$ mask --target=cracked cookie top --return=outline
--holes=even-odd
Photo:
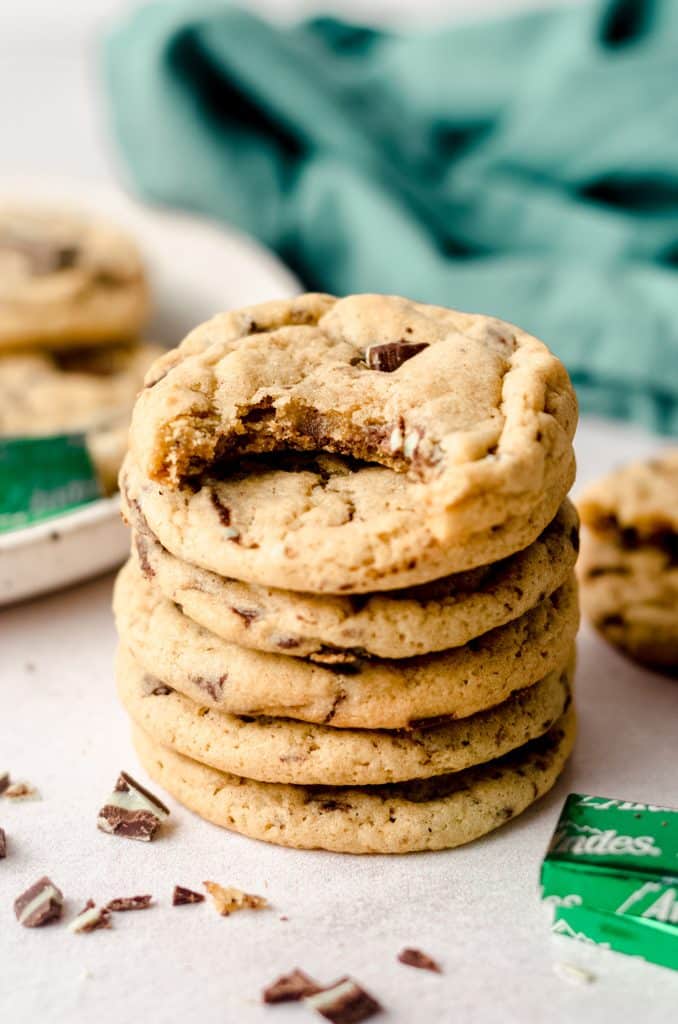
[[[153,364],[135,408],[130,439],[130,468],[144,492],[142,504],[154,531],[173,552],[215,572],[265,584],[321,592],[354,592],[415,584],[499,558],[529,544],[552,518],[572,482],[576,400],[565,369],[541,342],[505,322],[385,296],[360,295],[338,300],[326,295],[308,295],[217,316],[191,333],[181,346]],[[266,463],[242,478],[244,463],[264,459]],[[204,526],[202,551],[194,533],[199,515]]]
[[[384,296],[359,295],[339,300],[312,294],[289,303],[276,303],[214,318],[191,333],[177,352],[152,369],[135,414],[131,445],[142,470],[151,478],[171,487],[199,474],[216,461],[231,461],[245,454],[287,450],[332,452],[389,467],[429,486],[444,508],[476,485],[535,489],[543,479],[547,457],[569,445],[576,420],[575,400],[564,366],[536,339],[501,321]]]

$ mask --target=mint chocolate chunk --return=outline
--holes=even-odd
[[[151,905],[152,897],[150,894],[138,895],[139,896],[117,898],[110,901],[106,906],[106,910],[112,912],[123,912],[147,909]]]
[[[381,1012],[382,1008],[378,1002],[357,983],[353,979],[345,977],[319,993],[306,998],[304,1003],[334,1024],[358,1024]]]
[[[419,949],[409,947],[402,950],[398,955],[398,961],[402,963],[416,968],[428,970],[437,973],[442,973],[441,969],[438,963]]]
[[[289,974],[283,975],[265,989],[262,994],[263,1002],[270,1004],[299,1001],[322,991],[322,987],[301,970],[295,969]]]
[[[205,896],[202,894],[181,886],[176,885],[173,892],[172,903],[175,906],[199,903],[204,902]]]
[[[63,894],[52,882],[47,876],[43,876],[16,899],[14,906],[15,914],[20,924],[29,928],[42,926],[61,917],[63,908]]]
[[[97,823],[99,829],[108,833],[142,841],[150,841],[154,836],[162,821],[169,817],[170,811],[162,802],[124,771],[119,776],[112,794],[99,812]]]
[[[425,343],[419,343],[399,341],[389,343],[367,346],[365,358],[370,369],[389,373],[395,371],[405,362],[415,356],[429,345]]]

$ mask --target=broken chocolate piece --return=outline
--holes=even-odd
[[[405,362],[415,356],[429,345],[425,343],[417,343],[400,341],[396,342],[367,346],[365,355],[366,361],[370,369],[389,373],[395,371]]]
[[[172,903],[175,906],[199,903],[204,902],[205,896],[202,894],[189,889],[182,886],[176,885],[173,892]]]
[[[17,782],[9,785],[4,789],[3,796],[8,798],[17,800],[34,798],[39,799],[38,791],[31,784],[24,782]]]
[[[125,772],[121,772],[116,783],[115,788],[104,807],[99,811],[97,825],[100,830],[112,834],[143,841],[150,841],[163,820],[169,816],[170,811],[162,802]]]
[[[106,929],[111,927],[110,918],[110,913],[106,907],[97,907],[92,899],[87,901],[84,907],[68,926],[69,930],[74,933],[88,933],[100,929]]]
[[[245,909],[259,910],[268,907],[268,902],[264,897],[244,892],[232,887],[226,888],[216,883],[206,880],[203,884],[212,898],[218,913],[223,916],[228,916],[233,912]]]
[[[29,928],[42,926],[61,917],[63,908],[63,895],[47,876],[43,876],[16,899],[14,906],[15,914],[20,924]]]
[[[346,977],[341,979],[332,986],[315,995],[305,998],[306,1004],[334,1024],[355,1024],[368,1019],[382,1011],[382,1007],[376,1000],[351,978]]]
[[[10,775],[8,771],[0,771],[0,794],[4,793],[10,784]]]
[[[398,961],[409,966],[430,971],[437,973],[442,973],[441,969],[438,963],[420,950],[415,948],[404,948],[398,955]]]
[[[322,991],[322,987],[301,970],[296,969],[287,975],[283,975],[265,989],[262,994],[263,1003],[274,1004],[285,1002],[299,1001]]]
[[[151,903],[153,897],[149,894],[130,897],[125,897],[113,899],[106,905],[105,910],[111,912],[123,912],[147,909]]]
[[[4,829],[0,828],[0,859],[4,859],[7,854],[7,838]]]

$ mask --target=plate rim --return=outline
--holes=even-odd
[[[57,532],[61,535],[70,533],[82,526],[94,525],[107,519],[111,519],[120,514],[120,494],[116,491],[113,495],[100,498],[62,513],[58,513],[36,523],[0,534],[0,552],[21,547],[28,547],[48,539],[52,533]]]

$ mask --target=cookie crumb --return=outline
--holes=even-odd
[[[422,951],[416,948],[406,947],[399,953],[397,958],[399,962],[409,966],[437,973],[442,973],[440,965],[429,956]]]
[[[2,792],[2,795],[7,798],[16,800],[41,799],[37,789],[27,782],[16,782],[6,786]]]
[[[257,910],[267,908],[269,904],[265,898],[257,895],[246,893],[233,887],[223,887],[217,883],[206,880],[203,884],[212,898],[218,913],[223,916],[229,916],[231,913],[246,909],[252,909]]]
[[[0,828],[0,859],[6,858],[7,852],[7,837],[4,829]]]
[[[322,991],[322,987],[300,969],[295,969],[290,974],[281,976],[264,990],[262,994],[263,1003],[272,1004],[299,1001]]]
[[[10,773],[7,771],[0,771],[0,794],[3,794],[10,784]]]
[[[572,963],[566,962],[556,962],[554,965],[554,970],[557,975],[565,980],[578,985],[584,986],[593,983],[596,979],[596,975],[590,971]]]
[[[63,894],[53,883],[48,876],[43,876],[16,899],[14,905],[15,915],[21,925],[28,928],[39,927],[61,918],[63,909]]]
[[[179,885],[175,885],[172,898],[172,905],[177,906],[204,902],[205,898],[203,894],[194,891]]]

